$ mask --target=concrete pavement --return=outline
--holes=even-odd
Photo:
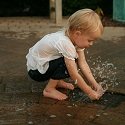
[[[54,23],[47,19],[39,18],[0,18],[0,125],[71,125],[69,124],[76,125],[124,125],[125,123],[125,59],[125,27],[106,27],[103,35],[101,39],[90,48],[86,50],[86,54],[88,62],[90,65],[95,76],[99,82],[109,82],[108,91],[99,101],[95,101],[91,102],[88,98],[83,98],[84,94],[77,89],[69,94],[70,98],[64,101],[59,101],[42,97],[42,92],[47,82],[42,83],[38,83],[28,78],[26,70],[26,61],[25,56],[27,53],[29,48],[34,44],[44,35],[50,32],[58,31],[66,23],[64,19],[62,26],[56,26]],[[68,91],[60,90],[66,93]],[[104,71],[101,75],[100,71]],[[97,71],[100,72],[100,74],[97,73]],[[95,72],[94,67],[96,70]]]

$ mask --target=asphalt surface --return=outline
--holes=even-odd
[[[47,33],[54,32],[58,30],[64,26],[66,20],[63,20],[63,24],[57,27],[53,22],[48,19],[39,18],[33,17],[15,18],[11,18],[0,18],[0,125],[72,125],[121,125],[125,125],[125,27],[106,27],[103,35],[101,39],[96,42],[92,47],[86,50],[87,60],[98,82],[105,83],[103,86],[108,88],[107,92],[104,95],[99,101],[90,101],[78,88],[73,91],[61,90],[69,95],[69,99],[63,101],[59,101],[43,97],[42,92],[47,82],[41,83],[33,81],[28,77],[26,69],[26,59],[25,57],[28,51],[28,49]]]

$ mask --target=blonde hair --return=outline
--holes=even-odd
[[[77,11],[69,17],[68,22],[66,28],[66,32],[69,33],[71,31],[80,30],[78,31],[89,33],[96,32],[99,28],[102,34],[103,30],[103,26],[100,18],[96,12],[90,9],[82,9]]]

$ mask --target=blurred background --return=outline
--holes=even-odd
[[[21,16],[49,16],[49,0],[0,0],[0,17]],[[70,15],[76,11],[76,10],[84,8],[90,8],[94,10],[95,10],[100,7],[104,14],[104,16],[111,17],[112,17],[113,5],[113,0],[62,0],[62,10],[63,16],[67,16]]]

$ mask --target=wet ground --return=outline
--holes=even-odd
[[[34,44],[44,35],[50,32],[58,31],[65,23],[64,19],[62,26],[57,26],[52,22],[47,19],[37,18],[0,18],[0,125],[71,125],[111,125],[125,125],[125,27],[105,27],[105,32],[101,39],[96,42],[92,47],[86,50],[86,54],[88,63],[89,63],[94,75],[98,82],[102,84],[104,88],[108,88],[107,92],[104,95],[99,101],[93,101],[89,100],[87,96],[77,88],[73,91],[61,90],[69,95],[69,99],[63,101],[59,101],[42,97],[42,92],[47,82],[42,83],[38,83],[32,80],[27,76],[26,67],[26,61],[25,57],[27,53],[29,48]]]

